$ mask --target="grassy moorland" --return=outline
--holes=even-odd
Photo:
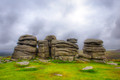
[[[31,64],[27,66],[32,68],[27,68],[19,66],[16,65],[16,62],[2,63],[0,63],[0,80],[120,80],[120,68],[116,68],[116,67],[120,67],[120,65],[117,66],[113,65],[104,64],[96,63],[76,63],[78,62],[64,63],[60,62],[61,61],[50,61],[49,63],[45,63],[40,61],[35,60],[31,60],[30,63]],[[83,68],[87,66],[93,66],[93,70],[91,71],[82,71],[82,67]],[[61,63],[56,63],[59,62]]]
[[[116,50],[111,50],[113,51],[106,51],[106,56],[108,60],[119,60],[120,62],[120,51]]]

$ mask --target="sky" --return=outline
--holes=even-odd
[[[79,45],[80,49],[82,49],[84,44],[84,40],[91,38],[96,39],[100,39],[104,41],[104,47],[107,49],[120,49],[120,0],[0,0],[0,52],[13,52],[14,48],[17,44],[18,38],[22,35],[28,34],[36,36],[38,40],[44,40],[44,38],[48,35],[54,35],[56,36],[58,40],[65,40],[68,38],[74,38],[78,39],[78,43],[77,44]]]

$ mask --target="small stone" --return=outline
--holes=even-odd
[[[4,60],[5,63],[12,62],[9,60]]]
[[[116,69],[120,69],[120,67],[115,67]]]
[[[94,68],[91,66],[87,66],[81,70],[90,70]]]
[[[53,75],[60,76],[60,77],[64,75],[61,74],[55,74]]]
[[[23,62],[19,62],[15,63],[18,64],[22,66],[26,66],[30,64],[29,63],[28,61],[24,61]]]
[[[11,61],[19,61],[16,59],[11,59]]]
[[[119,64],[115,63],[111,62],[113,63],[108,63],[106,64],[112,65],[116,65],[117,66]]]

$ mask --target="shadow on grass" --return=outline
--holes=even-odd
[[[23,68],[28,66],[30,65],[23,65],[15,64],[14,66],[18,68]]]
[[[97,73],[95,70],[91,69],[89,70],[79,70],[82,72],[93,73]]]
[[[56,63],[75,63],[75,61],[69,61],[57,60],[52,60],[49,62]]]
[[[27,67],[23,68],[17,69],[17,71],[37,71],[39,69],[35,67]]]
[[[53,72],[49,74],[51,75],[49,76],[53,77],[55,76],[62,77],[63,75],[63,74],[59,72]]]

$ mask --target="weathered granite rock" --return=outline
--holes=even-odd
[[[60,40],[57,40],[55,36],[53,35],[49,35],[51,36],[48,36],[44,39],[46,40],[39,40],[38,43],[38,56],[41,58],[45,58],[43,59],[47,58],[52,57],[50,58],[62,60],[67,61],[65,60],[69,61],[73,61],[75,56],[78,52],[78,48],[79,49],[77,44],[73,44],[77,42],[77,40],[75,39],[70,39],[74,41],[72,42]]]
[[[43,58],[47,58],[51,57],[51,52],[52,54],[51,50],[52,46],[51,44],[52,40],[56,40],[56,37],[54,35],[50,35],[46,37],[45,40],[39,40],[38,43],[38,57]]]
[[[93,59],[94,62],[99,63],[106,63],[106,61],[101,59],[95,60],[97,59]]]
[[[93,66],[86,66],[86,67],[81,70],[89,70],[93,69]]]
[[[90,59],[96,62],[105,62],[106,57],[105,56],[105,51],[106,51],[104,47],[103,46],[103,41],[102,40],[92,39],[89,39],[85,40],[84,44],[83,53],[88,55],[92,57]],[[86,58],[87,58],[87,57],[86,56]]]
[[[79,49],[77,44],[76,44],[69,42],[61,40],[53,40],[52,43],[52,58],[53,58],[65,61],[73,61],[75,57],[76,54],[78,54],[78,49]]]
[[[0,63],[2,63],[1,59],[0,58]]]
[[[31,59],[35,58],[37,50],[36,45],[37,47],[37,38],[31,35],[24,35],[20,37],[18,43],[16,44],[19,44],[15,47],[14,52],[12,56],[12,59]]]
[[[39,40],[38,43],[38,55],[37,53],[38,57],[42,58],[46,58],[50,57],[49,54],[49,50],[48,41],[46,40]]]
[[[119,64],[112,62],[111,63],[107,63],[107,64],[112,65],[116,65],[117,66]]]
[[[51,40],[57,40],[55,36],[54,35],[50,35],[46,37],[45,40],[49,41],[49,40],[53,41]]]
[[[80,54],[80,53],[76,55],[75,58],[76,61],[85,62],[90,62],[91,56],[87,54]]]
[[[30,63],[28,61],[24,61],[22,62],[16,62],[17,65],[24,66],[28,66]]]
[[[102,40],[94,39],[86,39],[84,43],[84,44],[88,44],[99,45],[103,44],[103,41]]]
[[[71,39],[67,39],[67,41],[73,43],[77,43],[77,39],[73,38],[69,38]]]
[[[61,40],[57,40],[55,36],[54,35],[50,35],[45,38],[45,40],[39,40],[37,43],[37,38],[35,36],[29,35],[25,35],[20,37],[18,43],[16,44],[19,44],[15,47],[14,52],[12,56],[12,59],[32,59],[36,57],[37,56],[44,59],[49,58],[57,59],[65,61],[69,61],[78,60],[86,61],[88,62],[92,60],[92,61],[99,62],[104,62],[106,58],[105,55],[105,51],[106,51],[104,47],[103,46],[103,41],[101,40],[93,39],[89,39],[85,40],[84,44],[83,53],[85,54],[78,54],[78,50],[79,48],[77,44],[75,43],[77,43],[77,39],[72,38],[68,39],[66,40],[68,41]],[[38,44],[38,48],[37,50],[37,46]]]
[[[19,41],[23,41],[28,40],[37,41],[37,38],[35,36],[31,35],[24,35],[20,37],[19,40]]]

